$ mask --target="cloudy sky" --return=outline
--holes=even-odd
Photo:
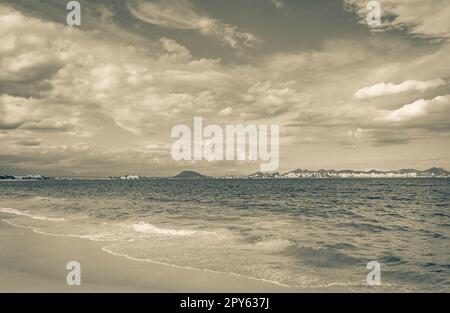
[[[259,162],[174,162],[170,156],[171,128],[178,124],[192,125],[194,116],[202,116],[205,124],[280,124],[280,169],[319,168],[383,169],[443,167],[450,169],[450,2],[446,0],[381,0],[382,25],[378,27],[367,26],[367,0],[328,1],[270,0],[171,0],[149,1],[139,0],[81,1],[81,27],[66,26],[66,0],[0,0],[0,174],[95,175],[119,175],[135,173],[143,175],[172,175],[182,169],[197,170],[206,174],[249,174],[259,169]]]

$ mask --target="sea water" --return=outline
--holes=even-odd
[[[295,288],[327,288],[345,291],[370,291],[366,281],[368,261],[380,262],[382,284],[377,290],[390,291],[450,291],[450,211],[449,207],[450,179],[423,179],[300,179],[234,180],[207,179],[191,180],[157,179],[125,181],[121,180],[71,180],[0,182],[0,219],[17,226],[29,227],[44,236],[70,236],[104,242],[103,251],[135,260],[140,260],[193,269],[222,272],[266,281]]]

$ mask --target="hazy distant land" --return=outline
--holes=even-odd
[[[265,178],[280,179],[311,178],[441,178],[450,177],[450,172],[440,167],[433,167],[426,170],[408,169],[404,169],[388,171],[382,171],[373,169],[366,171],[351,170],[347,169],[343,170],[325,169],[316,170],[298,169],[291,171],[263,172],[259,172],[249,175],[235,175],[213,176],[207,176],[194,171],[182,171],[176,175],[171,177],[155,177],[135,175],[112,176],[106,177],[91,177],[87,176],[83,177],[64,177],[37,175],[0,175],[0,180],[61,180],[84,179],[103,179],[112,180],[114,179],[129,180],[161,178],[180,179],[267,179]]]

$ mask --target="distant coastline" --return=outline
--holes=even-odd
[[[55,176],[33,175],[0,175],[0,181],[7,181],[54,180],[130,180],[153,179],[299,179],[332,178],[389,178],[450,178],[450,172],[442,168],[437,167],[433,167],[426,170],[409,169],[405,169],[390,171],[371,170],[367,171],[347,170],[330,170],[322,169],[317,171],[305,169],[297,169],[292,171],[266,172],[259,172],[249,175],[234,175],[212,176],[206,176],[194,171],[182,171],[174,176],[152,176],[129,175],[101,177],[73,177],[67,176],[61,177]]]
[[[249,178],[287,178],[285,179],[294,178],[427,178],[450,177],[450,172],[442,168],[434,167],[423,171],[415,169],[405,169],[390,171],[381,171],[372,169],[368,171],[342,170],[330,170],[322,169],[317,171],[298,169],[293,171],[285,172],[264,173],[258,172],[249,176]]]

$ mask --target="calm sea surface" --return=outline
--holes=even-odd
[[[131,181],[38,181],[0,182],[0,218],[14,225],[31,227],[41,234],[72,236],[105,242],[104,251],[133,259],[146,260],[185,267],[231,273],[301,288],[336,288],[346,291],[358,291],[371,290],[366,286],[367,264],[370,260],[381,263],[382,291],[450,291],[450,179],[355,179],[245,180],[182,180],[156,179]]]

